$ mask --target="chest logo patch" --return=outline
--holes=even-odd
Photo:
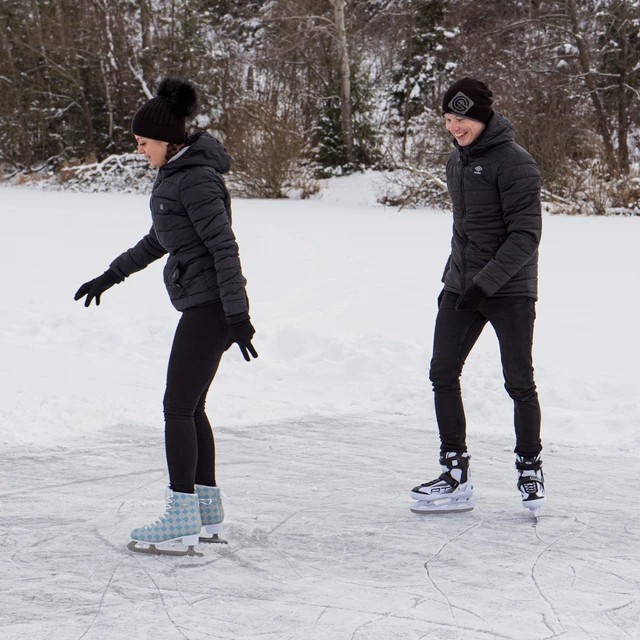
[[[160,204],[160,205],[159,209],[162,210],[164,210],[164,204]]]
[[[474,168],[474,175],[481,175],[483,170],[483,167],[481,166],[477,166],[475,167]]]

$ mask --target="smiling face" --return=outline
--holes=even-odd
[[[137,147],[137,153],[145,156],[153,168],[158,168],[164,165],[167,161],[166,159],[168,143],[152,139],[139,136],[135,136]]]
[[[483,123],[449,113],[444,114],[445,121],[445,125],[447,129],[454,137],[460,146],[467,146],[476,140],[485,127]]]

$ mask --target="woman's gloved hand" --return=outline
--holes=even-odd
[[[255,359],[259,355],[253,346],[251,341],[255,333],[255,330],[248,315],[244,314],[238,314],[236,315],[228,316],[227,320],[229,327],[231,342],[237,343],[245,360],[248,362],[251,360],[250,355]]]
[[[100,297],[105,291],[121,281],[113,270],[109,269],[100,276],[83,284],[78,290],[73,299],[77,301],[86,295],[84,306],[89,307],[92,300],[95,299],[96,305],[100,305]]]

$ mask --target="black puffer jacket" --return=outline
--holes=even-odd
[[[515,143],[515,130],[510,121],[495,111],[493,116],[477,140],[467,147],[457,146],[447,163],[447,185],[453,208],[453,233],[450,256],[443,276],[446,290],[459,294],[474,282],[487,296],[526,296],[537,299],[538,250],[542,225],[540,200],[541,176],[535,160],[521,147]]]
[[[188,148],[159,169],[150,202],[153,225],[149,233],[139,242],[112,262],[110,268],[123,278],[144,268],[167,253],[169,257],[164,270],[164,281],[173,304],[180,312],[190,307],[221,300],[226,316],[248,313],[248,302],[245,290],[246,281],[242,274],[238,248],[231,226],[230,197],[221,174],[227,172],[230,166],[230,158],[224,146],[207,132],[198,132],[187,141]]]

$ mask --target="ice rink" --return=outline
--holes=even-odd
[[[104,294],[100,308],[84,309],[72,296],[81,283],[100,274],[117,254],[134,244],[150,226],[146,197],[62,194],[2,188],[3,302],[0,323],[0,640],[423,640],[627,640],[640,634],[640,518],[635,503],[640,433],[637,249],[640,244],[640,220],[625,218],[574,218],[545,216],[535,350],[536,371],[543,413],[544,463],[549,501],[536,523],[520,503],[513,466],[512,406],[503,388],[496,338],[488,327],[466,365],[463,381],[476,508],[467,513],[420,516],[409,512],[409,489],[438,475],[438,442],[428,375],[435,304],[451,231],[450,214],[434,211],[395,211],[375,206],[372,184],[359,176],[337,182],[316,201],[238,201],[233,211],[250,298],[259,360],[246,365],[235,347],[226,355],[207,402],[216,435],[219,484],[226,493],[225,545],[206,545],[203,558],[133,555],[126,547],[131,529],[161,516],[167,483],[162,428],[162,399],[166,362],[178,314],[170,306],[157,264]]]

